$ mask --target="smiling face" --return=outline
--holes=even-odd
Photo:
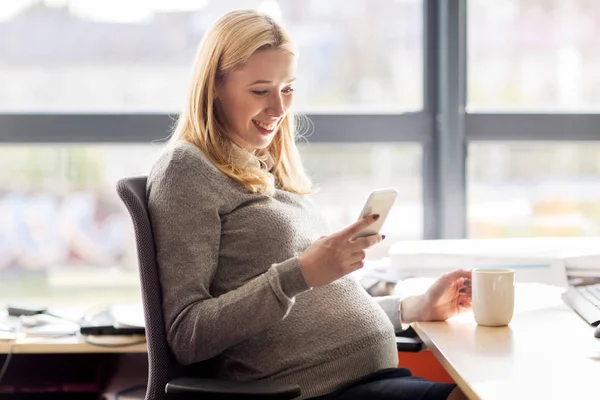
[[[296,58],[290,53],[280,50],[263,50],[254,54],[244,66],[231,72],[217,90],[220,117],[226,125],[228,137],[239,146],[249,151],[266,148],[271,142],[281,123],[293,104],[294,97],[293,86],[296,70]]]

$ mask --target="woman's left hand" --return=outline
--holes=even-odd
[[[471,271],[461,270],[458,270],[445,274],[435,281],[422,296],[424,301],[423,315],[422,320],[435,321],[442,321],[461,313],[471,309],[471,295],[472,291],[471,284]]]

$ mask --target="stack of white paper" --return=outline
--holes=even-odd
[[[114,320],[115,326],[122,327],[136,328],[137,327],[144,328],[145,326],[142,302],[134,302],[132,303],[115,303],[110,306],[109,310]]]
[[[568,277],[596,278],[600,278],[600,238],[596,237],[582,238],[565,240],[562,248],[561,255],[564,261]]]
[[[410,277],[435,276],[455,269],[492,268],[512,268],[516,270],[516,280],[522,282],[535,282],[567,287],[567,276],[600,276],[600,238],[520,238],[516,239],[476,239],[405,241],[394,244],[390,250],[390,271],[398,280]]]

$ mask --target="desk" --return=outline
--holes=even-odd
[[[53,338],[27,337],[23,336],[18,338],[12,347],[13,354],[48,354],[113,353],[145,353],[147,350],[146,343],[138,343],[144,339],[142,335],[137,338],[127,338],[125,342],[135,342],[135,344],[125,346],[111,347],[100,346],[88,343],[82,336],[69,336]],[[123,343],[123,338],[103,336],[89,339],[90,341],[113,345]],[[12,342],[4,340],[0,342],[0,354],[8,354]]]
[[[414,324],[414,328],[427,346],[469,398],[473,400],[522,399],[600,399],[600,340],[593,337],[594,329],[563,303],[560,298],[561,289],[538,284],[517,284],[514,318],[508,327],[494,328],[477,326],[471,313],[461,315],[444,322],[419,322]]]

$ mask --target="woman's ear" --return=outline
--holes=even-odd
[[[216,78],[213,87],[213,98],[216,100],[220,98],[221,96],[224,84],[224,79],[222,78]]]
[[[220,100],[216,95],[213,100],[213,107],[214,113],[217,119],[220,119],[222,114],[221,108],[222,106]]]

